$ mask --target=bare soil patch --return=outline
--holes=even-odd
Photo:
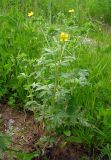
[[[0,112],[2,120],[2,123],[0,127],[0,131],[1,131],[10,135],[12,139],[12,148],[14,147],[15,149],[20,150],[27,152],[31,152],[36,150],[35,144],[39,138],[43,135],[43,131],[39,124],[35,121],[33,115],[27,114],[27,116],[24,112],[17,110],[16,110],[10,107],[4,106],[2,106]]]
[[[11,136],[12,140],[11,148],[18,151],[21,150],[28,153],[39,150],[38,149],[36,144],[39,139],[41,139],[39,138],[45,135],[45,134],[40,124],[35,121],[33,114],[27,113],[27,115],[22,111],[9,107],[5,105],[0,105],[0,115],[2,120],[0,126],[0,132],[9,134]],[[48,145],[45,147],[46,151],[45,152],[45,156],[39,158],[35,158],[32,160],[80,160],[82,156],[83,158],[84,156],[84,160],[88,160],[88,154],[85,150],[81,145],[67,144],[63,146],[62,144],[65,142],[59,141],[58,144],[50,148],[47,147]]]

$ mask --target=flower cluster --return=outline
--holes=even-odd
[[[69,36],[68,33],[62,32],[61,32],[60,36],[60,40],[61,42],[65,42],[68,41]],[[28,14],[28,17],[32,17],[34,14],[33,10],[32,12],[31,10]],[[74,12],[74,9],[68,11],[71,13]]]

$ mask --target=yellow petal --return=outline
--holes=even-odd
[[[60,37],[60,41],[64,42],[68,40],[69,35],[67,33],[61,32]]]
[[[30,17],[34,15],[34,13],[32,11],[28,13],[28,17]]]
[[[72,13],[76,12],[73,10],[75,9],[71,9],[67,12]]]

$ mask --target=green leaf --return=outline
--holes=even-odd
[[[71,135],[71,131],[69,130],[65,130],[64,133],[64,135],[69,137]]]
[[[76,143],[82,143],[82,141],[79,137],[75,137],[74,136],[66,138],[66,141]]]
[[[8,136],[1,133],[0,134],[0,149],[3,150],[7,150],[7,149],[11,142],[10,138]]]
[[[40,155],[36,152],[32,152],[34,153],[18,153],[16,154],[17,158],[19,158],[21,160],[32,160],[32,158],[37,157]]]

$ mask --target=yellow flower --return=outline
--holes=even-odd
[[[60,37],[60,41],[63,42],[68,41],[68,39],[69,35],[67,33],[61,32]]]
[[[73,10],[75,9],[71,9],[67,12],[72,13],[76,12]]]
[[[30,17],[34,15],[34,11],[33,13],[32,11],[28,13],[28,17]]]

